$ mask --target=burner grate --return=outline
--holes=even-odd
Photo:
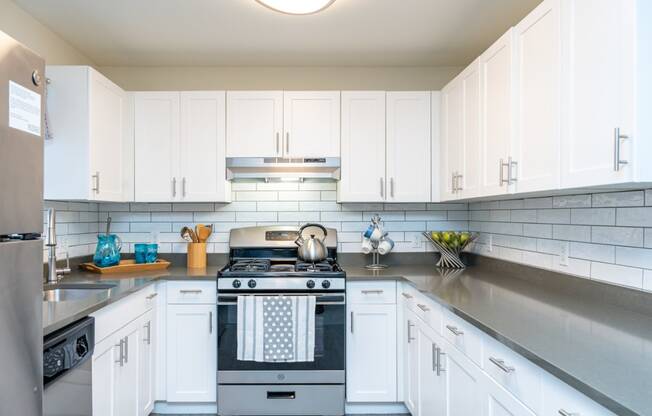
[[[334,271],[334,267],[331,263],[327,262],[312,263],[304,262],[297,262],[294,269],[298,272],[314,271],[315,272],[329,272]]]
[[[237,272],[241,271],[248,272],[267,272],[270,268],[270,261],[266,259],[247,259],[245,260],[239,260],[234,263],[231,267],[231,271],[235,271]]]

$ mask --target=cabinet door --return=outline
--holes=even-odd
[[[430,109],[431,99],[430,92],[387,92],[387,158],[388,202],[429,202],[431,187],[431,113]]]
[[[481,380],[482,390],[480,394],[482,395],[482,413],[472,413],[475,414],[481,414],[485,416],[532,416],[536,415],[515,397],[495,382],[492,378],[483,373]]]
[[[155,372],[156,364],[155,366],[156,332],[156,309],[152,309],[145,314],[140,320],[140,340],[141,344],[140,353],[140,382],[138,387],[139,393],[139,416],[147,416],[152,412],[154,404],[154,393],[156,376]]]
[[[106,201],[124,201],[123,155],[127,150],[124,135],[124,120],[126,101],[126,93],[116,85],[100,74],[93,70],[89,70],[89,90],[90,166],[92,179],[89,193],[91,199]]]
[[[178,178],[179,152],[179,93],[173,92],[146,92],[135,94],[134,128],[135,132],[135,197],[136,201],[153,202],[173,201],[180,197],[180,183]]]
[[[116,406],[116,381],[119,356],[119,348],[115,346],[116,341],[112,337],[108,337],[101,342],[96,344],[92,358],[92,407],[94,416],[119,416]]]
[[[430,328],[424,323],[420,321],[418,327],[418,334],[417,338],[419,359],[418,378],[419,391],[424,394],[419,394],[418,413],[425,416],[442,416],[446,415],[447,404],[446,401],[446,386],[444,373],[437,370],[437,358],[438,338]]]
[[[180,169],[180,197],[182,201],[191,202],[209,201],[214,202],[221,202],[230,200],[230,187],[227,182],[225,174],[225,93],[221,91],[195,92],[182,92],[180,96],[180,128],[181,132],[180,145],[181,164]]]
[[[552,376],[548,375],[543,379],[543,416],[578,415],[583,416],[587,415],[594,416],[614,416],[614,414],[578,391]]]
[[[635,44],[633,32],[636,28],[634,1],[612,0],[569,0],[562,2],[563,77],[562,86],[563,95],[562,108],[562,166],[561,181],[564,188],[615,183],[631,180],[633,167],[629,165],[616,165],[615,141],[620,141],[620,160],[632,160],[632,139],[616,139],[615,130],[620,128],[620,133],[632,137],[634,92]]]
[[[447,404],[447,415],[453,416],[482,415],[482,401],[481,370],[476,365],[450,344],[442,339],[440,344],[443,352],[440,359],[443,372],[445,379],[445,398],[444,400]]]
[[[215,329],[215,305],[207,305],[197,304],[189,305],[176,304],[167,306],[167,402],[214,402],[216,398],[216,363],[217,339]]]
[[[226,150],[228,157],[275,157],[284,155],[281,143],[281,136],[283,132],[283,91],[228,91],[227,95]]]
[[[460,160],[462,153],[463,109],[463,91],[460,77],[456,78],[442,90],[441,113],[441,182],[440,189],[442,201],[452,200],[457,199],[458,195],[455,191],[454,177],[460,170]]]
[[[481,196],[486,196],[502,194],[508,192],[507,182],[509,174],[509,167],[501,165],[501,162],[507,164],[511,148],[513,128],[513,29],[512,28],[479,57],[479,64],[481,80],[481,151],[482,169]]]
[[[516,62],[515,81],[516,101],[516,135],[513,145],[512,155],[517,164],[515,175],[517,179],[515,186],[518,192],[529,192],[558,189],[559,185],[560,167],[560,110],[561,74],[560,27],[560,0],[546,0],[516,26],[514,30]]]
[[[341,179],[338,183],[338,197],[340,202],[380,202],[385,200],[386,187],[385,174],[385,92],[367,91],[347,91],[342,94]]]
[[[139,407],[139,399],[140,373],[139,373],[141,349],[140,326],[140,321],[136,320],[119,331],[120,338],[124,340],[123,349],[123,362],[122,366],[118,365],[116,374],[115,397],[115,402],[116,414],[122,416],[137,416],[141,414]]]
[[[397,397],[396,373],[397,369],[396,360],[396,304],[352,304],[350,308],[349,332],[347,338],[347,402],[396,402]]]
[[[478,197],[482,191],[481,187],[482,167],[482,152],[480,123],[481,117],[480,82],[479,60],[476,60],[460,74],[459,79],[461,91],[462,111],[461,145],[459,163],[459,176],[457,180],[458,196],[465,198]]]
[[[282,141],[284,148],[284,157],[340,157],[340,91],[300,91],[296,92],[286,91],[284,95],[284,137]]]
[[[404,391],[405,404],[412,416],[420,416],[419,409],[419,368],[418,337],[417,326],[418,318],[413,312],[404,307],[405,327],[405,342],[404,346],[405,360],[405,393]]]

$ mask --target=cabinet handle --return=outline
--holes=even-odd
[[[154,293],[149,295],[145,298],[148,300],[150,300],[158,296],[158,293]]]
[[[451,191],[453,194],[456,193],[456,172],[453,172],[451,175]]]
[[[385,292],[382,290],[361,290],[361,293],[366,295],[367,294],[381,294]]]
[[[381,198],[384,198],[384,179],[382,176],[380,179],[380,194]]]
[[[279,154],[280,150],[280,136],[279,132],[276,132],[276,151],[277,155]]]
[[[457,327],[449,325],[446,325],[446,328],[456,336],[460,336],[464,334],[464,332],[459,330]]]
[[[203,292],[203,290],[199,289],[191,289],[185,290],[183,289],[179,291],[182,294],[198,294]]]
[[[97,194],[101,193],[100,192],[100,173],[98,170],[92,177],[94,183],[94,187],[91,189]]]
[[[436,352],[437,372],[436,370],[437,376],[440,376],[442,372],[443,372],[447,371],[442,367],[441,356],[446,355],[447,354],[443,353],[440,347],[436,347]]]
[[[417,307],[423,311],[423,312],[427,312],[430,311],[430,307],[429,309],[426,305],[421,304],[417,304]]]
[[[411,329],[414,325],[409,319],[407,322],[407,342],[410,343],[412,342],[410,341],[416,340],[412,337],[411,333]]]
[[[405,292],[401,293],[404,298],[408,299],[412,299],[413,297],[413,296],[407,293],[403,293]]]
[[[614,169],[616,172],[620,171],[621,165],[627,165],[629,161],[621,159],[621,145],[622,139],[628,139],[630,136],[620,133],[620,128],[615,128],[614,135]]]
[[[175,176],[173,179],[172,177],[172,194],[173,198],[176,198],[176,193],[177,195],[176,189],[177,181]]]
[[[185,177],[183,177],[182,180],[182,197],[186,198],[186,182],[187,182]]]
[[[462,181],[460,180],[464,177],[463,176],[462,174],[458,174],[457,177],[456,187],[456,191],[462,191],[463,189],[463,187],[459,185]]]
[[[213,312],[211,311],[209,311],[209,334],[212,334],[213,332]]]
[[[507,365],[504,360],[492,357],[490,357],[489,360],[491,362],[499,368],[506,373],[511,373],[515,371],[515,368]]]
[[[352,310],[350,313],[350,331],[353,335],[354,331],[354,313]]]
[[[432,343],[432,371],[436,373],[438,365],[437,360],[437,350],[438,348],[436,344],[434,343]]]
[[[504,179],[504,169],[506,166],[509,170],[509,163],[505,163],[503,158],[502,160],[502,157],[499,161],[499,186],[503,187],[501,186],[504,184],[508,184],[509,186],[509,179]],[[508,175],[509,177],[509,172]]]
[[[146,325],[144,326],[147,330],[147,338],[143,341],[148,345],[152,344],[151,343],[151,321],[148,321]]]
[[[390,195],[393,199],[394,198],[394,177],[390,178]]]
[[[564,416],[581,416],[581,414],[579,413],[569,412],[563,409],[559,409],[558,412],[559,415]]]
[[[124,349],[123,347],[124,343],[124,339],[120,339],[119,344],[114,345],[117,347],[119,347],[120,351],[119,352],[119,359],[115,361],[115,363],[119,363],[120,367],[123,367],[124,363],[123,359],[124,355]]]
[[[288,132],[286,132],[286,156],[288,156],[290,152],[290,133]]]
[[[519,162],[513,161],[511,155],[508,159],[507,166],[508,170],[507,185],[511,185],[517,181],[517,177],[516,174],[511,174],[516,170],[518,163]]]
[[[128,363],[129,361],[129,351],[128,340],[129,340],[128,336],[124,338],[124,347],[125,352],[124,355],[124,359],[125,363]]]

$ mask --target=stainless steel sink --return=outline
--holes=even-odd
[[[107,295],[111,289],[115,287],[115,284],[86,282],[80,283],[59,283],[45,287],[43,293],[43,301],[54,302],[77,301],[100,295]]]

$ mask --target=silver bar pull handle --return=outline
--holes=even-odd
[[[384,198],[384,179],[382,176],[380,179],[380,194],[381,198]]]
[[[394,177],[390,178],[390,195],[393,199],[394,198]]]
[[[280,152],[280,136],[279,132],[276,132],[276,136],[275,134],[276,140],[276,150],[277,156]]]
[[[507,167],[509,171],[509,169],[510,163],[505,163],[503,158],[502,160],[502,157],[499,161],[499,186],[503,186],[503,184],[508,184],[509,186],[509,178],[507,179],[504,178],[504,168]],[[509,176],[509,172],[508,173],[508,178]]]
[[[350,332],[353,333],[354,333],[354,311],[351,311],[350,314]]]
[[[445,370],[442,366],[442,362],[441,357],[446,354],[442,352],[441,348],[439,347],[438,346],[436,351],[437,355],[437,359],[436,357],[437,365],[437,376],[440,376],[442,372],[445,372]]]
[[[446,328],[456,336],[460,336],[464,334],[464,332],[460,330],[456,327],[451,325],[446,325]]]
[[[407,299],[412,299],[413,297],[413,296],[407,293],[403,293],[405,292],[401,293],[404,298]]]
[[[182,180],[182,195],[185,199],[187,193],[186,192],[186,182],[187,182],[185,177],[183,177]]]
[[[518,179],[517,175],[518,169],[518,162],[513,160],[509,156],[508,163],[509,165],[508,170],[509,174],[508,175],[508,184],[516,183]]]
[[[147,332],[147,338],[143,341],[148,345],[152,344],[151,343],[151,321],[149,321],[143,326],[146,328]]]
[[[129,361],[129,348],[128,343],[129,339],[128,336],[124,338],[124,346],[125,344],[124,351],[125,349],[124,358],[125,363],[128,363]]]
[[[564,416],[581,416],[581,413],[569,412],[563,409],[559,409],[558,412],[559,415]]]
[[[172,194],[173,198],[176,198],[176,194],[177,194],[176,190],[177,186],[176,187],[177,183],[176,177],[173,177],[172,180]]]
[[[124,339],[120,339],[119,344],[115,344],[116,347],[119,347],[119,359],[114,362],[117,363],[120,365],[121,368],[124,364],[123,358],[124,356],[124,349],[123,347]]]
[[[515,368],[510,366],[506,364],[504,360],[493,357],[490,357],[489,360],[491,362],[495,365],[500,369],[506,373],[511,373],[515,371],[516,371]]]
[[[289,155],[290,151],[290,133],[288,132],[286,132],[286,156]]]
[[[412,343],[410,342],[416,339],[412,337],[412,335],[411,330],[414,325],[409,319],[407,322],[407,342],[410,343]]]
[[[432,371],[435,372],[437,371],[437,365],[438,367],[437,358],[437,350],[438,348],[436,344],[434,343],[432,343]]]
[[[463,189],[463,188],[460,184],[463,177],[463,175],[462,174],[458,174],[457,177],[456,186],[456,190],[458,191],[462,191]]]
[[[366,295],[367,294],[381,294],[385,292],[382,290],[361,290],[361,293]]]
[[[158,296],[158,293],[154,293],[149,295],[145,298],[148,300],[150,300]]]
[[[421,304],[417,304],[417,307],[423,311],[423,312],[427,312],[430,311],[430,307],[429,309],[426,305]]]
[[[93,176],[92,174],[92,180],[93,178],[94,185],[92,189],[96,194],[99,194],[100,190],[100,172],[98,171],[97,170]]]
[[[451,175],[451,193],[456,193],[456,174],[454,171]]]
[[[211,311],[209,311],[209,334],[212,334],[213,332],[213,312]]]
[[[203,292],[203,290],[199,289],[183,289],[179,291],[182,294],[198,294]]]
[[[629,161],[621,159],[621,144],[623,139],[628,139],[629,136],[620,133],[620,128],[615,128],[614,135],[614,169],[616,172],[620,171],[622,165],[627,165]]]

